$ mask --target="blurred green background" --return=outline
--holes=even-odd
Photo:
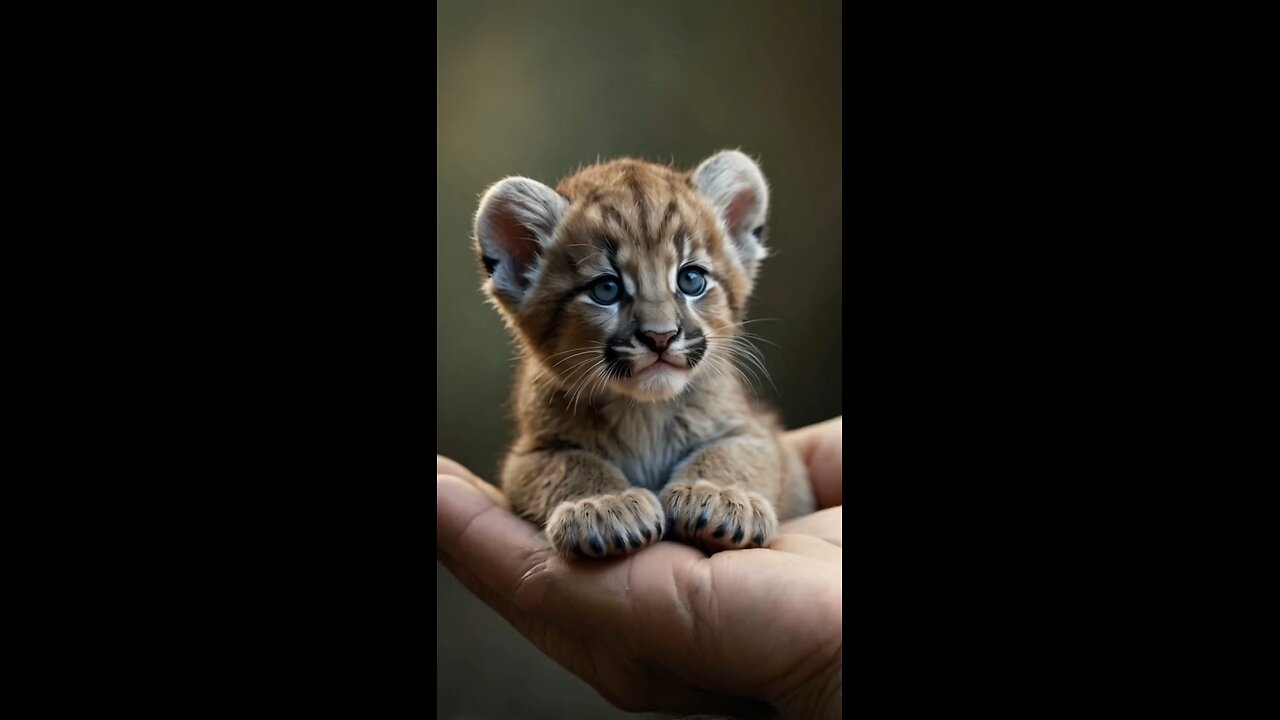
[[[436,148],[437,449],[491,480],[513,431],[507,403],[513,369],[511,343],[495,310],[484,302],[477,263],[470,250],[471,220],[480,194],[490,184],[508,175],[526,175],[553,186],[585,162],[632,155],[689,169],[718,150],[737,147],[758,160],[772,189],[768,242],[774,255],[765,261],[748,316],[778,319],[752,324],[749,329],[781,347],[759,343],[777,390],[766,383],[757,392],[779,409],[790,428],[842,415],[842,205],[841,3],[826,0],[529,2],[457,0],[437,3]],[[607,705],[584,684],[541,655],[437,565],[437,709],[441,718],[630,718]]]

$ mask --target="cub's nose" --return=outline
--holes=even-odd
[[[659,353],[665,350],[670,342],[676,338],[680,332],[680,328],[668,331],[637,331],[636,336],[641,342],[652,350]]]

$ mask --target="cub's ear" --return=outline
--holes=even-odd
[[[768,211],[768,188],[761,170],[751,158],[738,151],[723,151],[705,160],[692,173],[693,186],[709,203],[726,225],[738,254],[749,275],[754,275],[758,263],[767,254],[761,238]]]
[[[486,285],[496,298],[513,310],[517,308],[536,275],[537,262],[543,251],[553,240],[556,229],[569,207],[569,202],[552,189],[536,181],[521,177],[511,177],[494,184],[482,196],[476,216],[474,229],[476,250],[489,277]]]

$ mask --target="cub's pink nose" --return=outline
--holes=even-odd
[[[679,334],[679,329],[666,332],[648,332],[638,333],[638,339],[648,347],[656,352],[661,352],[665,350],[671,340]]]

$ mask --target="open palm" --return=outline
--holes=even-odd
[[[605,562],[567,561],[550,550],[540,529],[510,513],[500,492],[448,458],[437,457],[437,559],[543,652],[587,682],[612,704],[630,711],[713,712],[748,716],[779,711],[788,717],[839,717],[842,694],[842,558],[841,417],[788,434],[806,461],[820,506],[828,509],[783,524],[769,547],[704,555],[699,549],[666,541],[618,560]]]

